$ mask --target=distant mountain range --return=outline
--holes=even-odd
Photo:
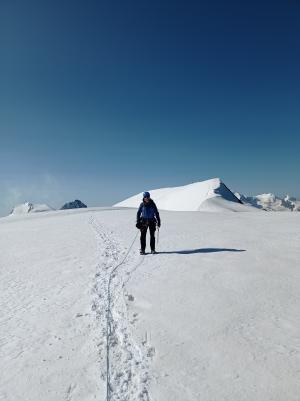
[[[300,201],[293,197],[287,195],[283,198],[278,197],[272,193],[256,195],[257,196],[245,196],[239,193],[235,193],[235,196],[239,199],[246,205],[250,205],[263,210],[270,211],[300,211]]]
[[[150,190],[151,196],[155,201],[160,210],[181,211],[206,211],[211,212],[220,211],[243,212],[253,212],[261,210],[268,211],[290,211],[295,212],[300,211],[300,201],[295,198],[287,195],[283,199],[271,193],[252,196],[246,196],[237,192],[234,193],[218,178],[208,180],[194,183],[182,186]],[[11,215],[21,215],[56,210],[46,204],[35,204],[28,202],[17,206],[12,210]],[[114,205],[118,207],[132,207],[137,208],[142,200],[142,192]],[[70,209],[85,208],[88,207],[79,200],[66,203],[60,210]]]
[[[15,206],[11,212],[10,215],[23,215],[35,213],[53,211],[57,209],[55,209],[46,204],[37,204],[29,202],[25,202],[25,203]],[[87,206],[79,200],[74,200],[76,201],[66,203],[62,206],[61,210],[80,208],[86,208]]]

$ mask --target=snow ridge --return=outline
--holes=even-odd
[[[208,180],[194,183],[183,186],[150,190],[151,196],[155,201],[159,209],[163,210],[180,211],[249,211],[252,209],[242,204],[242,203],[219,178],[216,178]],[[142,193],[139,193],[113,206],[124,207],[138,207],[138,206],[142,199]]]
[[[152,347],[145,342],[143,344],[143,349],[133,342],[129,321],[125,296],[130,302],[131,296],[124,291],[125,277],[127,281],[143,260],[139,260],[138,264],[134,265],[131,260],[130,251],[136,239],[137,234],[128,250],[122,248],[118,242],[112,236],[112,232],[107,230],[91,216],[90,223],[96,235],[100,261],[98,265],[95,279],[93,308],[100,323],[102,338],[106,338],[106,344],[101,340],[99,344],[99,352],[101,359],[107,361],[102,369],[101,378],[106,381],[107,392],[106,397],[107,401],[116,400],[129,401],[133,399],[141,401],[151,401],[148,391],[149,379],[149,365],[152,354]]]

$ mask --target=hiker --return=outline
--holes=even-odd
[[[161,224],[159,213],[155,203],[150,197],[150,192],[143,192],[143,201],[140,205],[137,214],[137,219],[136,226],[141,232],[140,240],[141,244],[140,254],[145,256],[146,242],[146,237],[148,226],[150,233],[150,243],[151,253],[154,254],[156,253],[155,248],[155,238],[156,224],[159,228]]]

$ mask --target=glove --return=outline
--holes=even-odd
[[[161,222],[158,222],[157,225],[159,229],[161,226]]]
[[[139,229],[141,228],[141,224],[138,220],[136,223],[136,228]]]

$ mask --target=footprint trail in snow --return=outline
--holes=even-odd
[[[141,401],[150,401],[149,390],[148,392],[150,378],[149,367],[153,352],[148,351],[154,349],[145,341],[139,347],[133,340],[125,298],[131,301],[131,296],[125,293],[125,285],[131,275],[142,263],[144,259],[134,257],[130,252],[137,235],[129,248],[122,247],[114,237],[113,232],[102,225],[92,216],[89,221],[96,235],[99,261],[97,268],[93,291],[94,295],[93,308],[99,323],[101,340],[99,344],[99,352],[101,360],[101,378],[106,381],[107,391],[106,397],[108,401],[115,400],[130,401],[134,400]]]

